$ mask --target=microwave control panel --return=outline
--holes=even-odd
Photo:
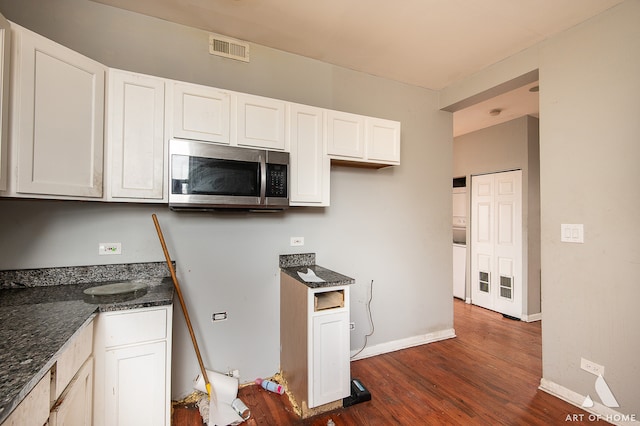
[[[267,164],[267,180],[266,197],[287,197],[287,166],[279,164]]]

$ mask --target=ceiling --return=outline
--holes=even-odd
[[[350,0],[135,0],[92,0],[105,4],[312,58],[340,66],[430,89],[439,90],[493,64],[592,17],[624,0]],[[453,132],[461,134],[478,125],[486,127],[487,108],[502,108],[503,112],[491,122],[516,114],[515,105],[521,110],[532,107],[519,105],[521,94],[531,94],[526,90],[507,95],[502,105],[473,105],[464,119],[458,118],[459,112],[454,113],[455,126],[463,126]],[[533,115],[537,114],[537,100]]]

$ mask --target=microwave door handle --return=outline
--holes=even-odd
[[[260,169],[260,204],[263,205],[266,203],[266,184],[267,180],[266,165],[266,157],[261,154],[259,155]]]

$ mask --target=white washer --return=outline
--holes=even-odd
[[[457,244],[453,243],[453,296],[460,299],[465,300],[466,280],[465,281],[466,269],[466,244]]]

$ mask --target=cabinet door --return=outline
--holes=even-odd
[[[297,206],[329,206],[330,162],[328,157],[324,155],[324,110],[297,104],[291,104],[289,112],[290,172],[290,205]]]
[[[7,158],[8,134],[8,117],[9,101],[10,39],[11,32],[9,22],[0,14],[0,190],[7,190],[8,164]]]
[[[176,82],[173,87],[173,118],[172,123],[173,137],[230,144],[230,93],[209,87]]]
[[[366,118],[366,124],[367,160],[377,162],[388,164],[400,164],[400,122],[376,118]]]
[[[165,363],[167,348],[167,341],[149,343],[107,350],[105,362],[105,424],[123,426],[154,426],[170,424],[169,411],[169,403],[166,398],[167,380],[167,367]]]
[[[312,383],[313,391],[309,406],[314,407],[342,399],[350,394],[349,335],[349,314],[347,310],[338,313],[317,315],[313,317],[313,324]]]
[[[336,111],[328,111],[327,112],[327,125],[328,130],[327,141],[327,154],[334,156],[351,157],[355,159],[363,159],[365,154],[364,149],[364,117],[359,115]]]
[[[17,66],[15,90],[17,121],[14,143],[18,151],[18,173],[17,192],[21,193],[89,197],[102,197],[104,96],[105,66],[28,30],[16,26],[15,34]]]
[[[53,407],[50,414],[49,421],[50,426],[92,426],[92,405],[93,383],[93,359],[91,356],[81,368]]]
[[[49,416],[50,398],[50,383],[51,375],[49,370],[45,375],[21,402],[2,424],[2,426],[41,426],[46,424]]]
[[[164,104],[165,82],[160,78],[116,70],[109,71],[108,145],[109,152],[108,161],[110,187],[108,199],[126,198],[164,200],[165,176],[164,161],[165,157],[164,118]]]
[[[237,145],[263,148],[277,150],[285,150],[285,103],[278,100],[243,94],[237,94]]]

